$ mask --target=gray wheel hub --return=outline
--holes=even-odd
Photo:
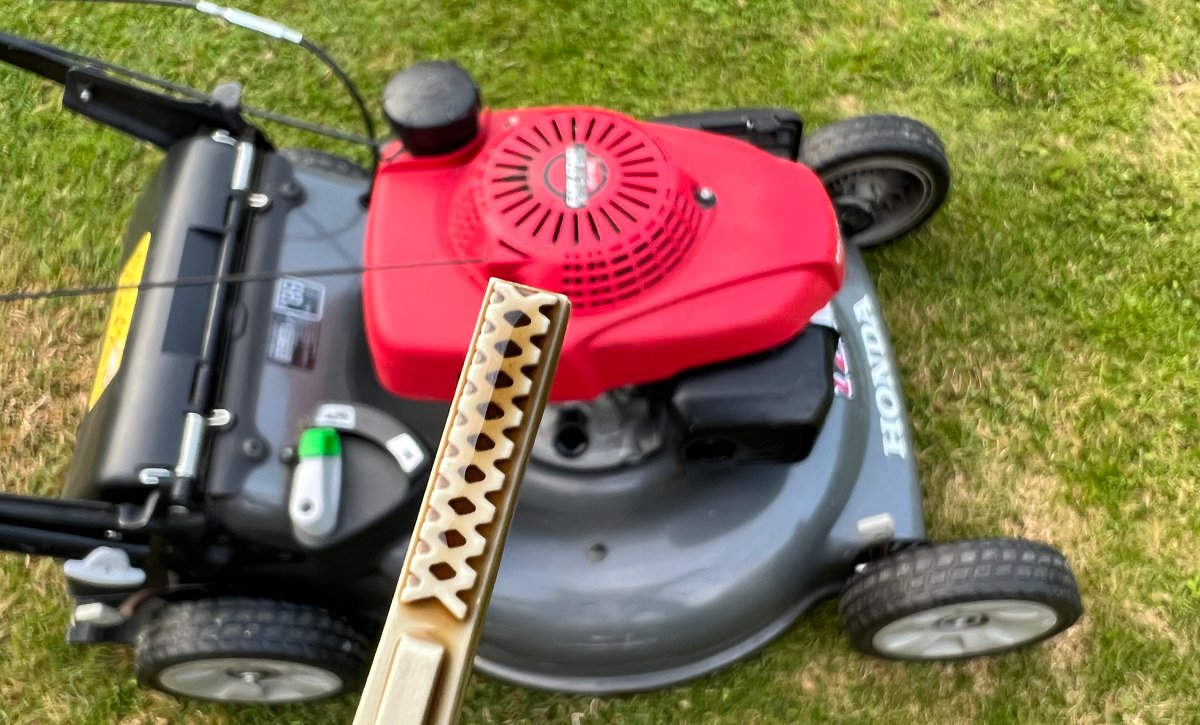
[[[967,657],[1014,648],[1041,638],[1057,626],[1060,617],[1053,608],[1040,602],[1008,599],[999,599],[943,605],[911,614],[887,624],[875,634],[872,643],[881,654],[906,659],[930,659]]]
[[[341,690],[343,683],[339,676],[322,668],[300,663],[263,658],[235,657],[197,660],[176,664],[165,668],[158,676],[159,684],[165,689],[186,696],[225,702],[265,704],[298,702],[328,697]]]
[[[882,156],[845,163],[821,175],[835,205],[846,240],[861,247],[882,243],[903,235],[925,218],[934,203],[934,182],[928,171],[918,164],[897,156]]]

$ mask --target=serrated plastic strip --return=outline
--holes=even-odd
[[[354,721],[355,725],[441,725],[454,722],[468,681],[475,650],[525,466],[544,409],[565,332],[570,305],[566,297],[494,279],[489,285],[417,520],[396,593]]]
[[[417,531],[415,552],[405,573],[400,598],[405,603],[435,597],[459,620],[467,615],[467,604],[459,594],[473,589],[479,576],[469,560],[483,554],[487,542],[479,529],[493,522],[497,510],[488,497],[503,490],[507,474],[500,466],[512,458],[514,446],[508,434],[519,427],[526,416],[520,401],[527,400],[533,383],[525,369],[538,364],[543,354],[535,339],[545,337],[551,321],[540,308],[554,305],[559,298],[546,292],[523,293],[515,285],[494,284],[481,328],[464,372],[462,392],[453,410],[445,448],[427,495],[425,514]]]

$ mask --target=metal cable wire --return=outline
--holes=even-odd
[[[373,159],[372,178],[380,160],[373,122],[359,91],[353,82],[324,49],[299,34],[269,20],[239,12],[233,19],[219,13],[230,10],[210,3],[202,10],[203,0],[64,0],[78,2],[144,5],[188,9],[217,17],[225,17],[235,25],[298,45],[319,59],[348,91],[361,115],[367,134],[365,138],[254,107],[242,109],[248,114],[303,130],[369,146]],[[125,290],[144,290],[204,286],[220,283],[247,283],[270,282],[287,277],[309,278],[363,274],[428,267],[476,264],[484,262],[483,258],[470,258],[404,263],[372,267],[352,266],[263,273],[248,273],[187,277],[170,280],[141,282],[134,285],[109,284],[42,290],[28,290],[0,293],[0,303],[54,299],[109,294]],[[193,88],[69,50],[56,49],[64,57],[182,96],[198,100],[212,100],[210,95]],[[263,22],[256,28],[256,19]]]
[[[207,286],[219,283],[246,283],[271,282],[283,278],[314,278],[366,274],[400,270],[446,266],[461,266],[486,262],[484,258],[467,258],[392,264],[371,267],[361,266],[336,267],[264,273],[241,273],[222,275],[183,277],[173,280],[143,282],[136,284],[124,285],[116,284],[85,286],[47,290],[26,290],[14,292],[0,293],[0,304],[31,300],[42,300],[108,294],[121,291],[141,291],[155,289]]]
[[[258,108],[245,108],[246,113],[295,128],[368,146],[372,157],[372,177],[380,162],[374,121],[356,85],[336,62],[323,48],[302,35],[268,19],[237,11],[238,17],[233,18],[218,14],[215,10],[231,11],[209,2],[203,10],[201,0],[54,0],[59,1],[141,5],[188,9],[215,17],[223,17],[239,27],[297,45],[316,57],[337,79],[349,93],[361,117],[366,133],[366,139]],[[191,88],[65,50],[64,54],[157,87],[197,99],[211,99],[209,95]],[[239,22],[240,17],[262,20],[261,26],[251,22]],[[273,33],[268,31],[275,28],[290,32]]]

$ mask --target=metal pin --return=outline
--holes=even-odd
[[[185,413],[180,455],[174,472],[176,478],[190,479],[194,477],[197,471],[205,426],[205,418],[197,413]]]
[[[146,468],[139,471],[138,476],[139,482],[145,485],[157,485],[169,481],[173,476],[172,471],[165,468]]]
[[[208,427],[218,429],[224,428],[232,423],[233,419],[233,415],[229,410],[218,408],[211,411],[206,420]]]

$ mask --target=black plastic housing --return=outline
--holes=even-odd
[[[113,501],[141,501],[148,487],[137,476],[143,468],[173,469],[179,458],[184,416],[190,409],[189,398],[200,357],[209,285],[148,288],[139,291],[119,370],[80,425],[64,491],[64,497]],[[215,273],[235,154],[233,147],[202,136],[174,145],[135,208],[125,239],[125,261],[146,233],[151,236],[141,282],[208,277]]]
[[[738,109],[709,111],[660,117],[652,120],[659,123],[709,132],[743,140],[773,155],[792,160],[798,160],[803,130],[803,120],[796,112],[787,109],[767,108],[743,108]]]
[[[833,362],[838,336],[834,330],[822,326],[810,325],[794,340],[772,351],[700,371],[683,377],[671,397],[672,407],[684,436],[682,454],[686,460],[760,459],[795,461],[805,458],[810,453],[827,414],[833,397]]]

